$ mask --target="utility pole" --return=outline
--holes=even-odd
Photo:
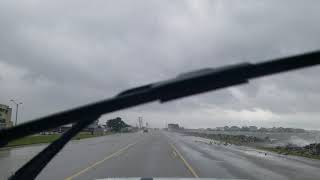
[[[19,106],[20,104],[21,106],[22,102],[16,102],[15,100],[11,99],[10,101],[14,103],[16,106],[16,112],[15,125],[16,127],[18,120],[18,114]]]

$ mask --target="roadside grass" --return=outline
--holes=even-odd
[[[300,151],[288,150],[284,147],[277,148],[275,147],[255,147],[259,149],[273,152],[284,155],[290,155],[304,157],[314,159],[320,160],[320,156],[318,155],[314,155],[307,151]]]
[[[35,144],[48,143],[52,142],[60,137],[60,134],[54,134],[50,135],[35,135],[29,136],[19,139],[15,140],[11,142],[6,146],[4,147],[9,147],[22,146],[31,145]],[[103,136],[111,134],[111,132],[101,135],[96,135],[98,134],[92,135],[91,133],[81,132],[74,137],[73,140],[78,140],[83,139],[96,137]]]

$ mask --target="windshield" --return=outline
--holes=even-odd
[[[309,3],[297,1],[183,1],[142,0],[136,1],[19,1],[5,0],[0,2],[0,141],[0,179],[6,179],[13,175],[29,161],[42,151],[51,143],[71,139],[58,154],[52,153],[52,161],[45,155],[50,163],[41,167],[37,165],[30,169],[40,169],[36,179],[64,179],[147,178],[211,178],[234,179],[317,179],[320,175],[320,97],[318,84],[319,66],[276,74],[286,71],[319,64],[320,32],[318,2]],[[31,128],[23,125],[31,120],[52,119],[42,131],[33,130],[43,126],[38,123]],[[162,103],[145,104],[158,100]],[[10,129],[19,130],[10,135]],[[298,62],[306,64],[295,67]]]

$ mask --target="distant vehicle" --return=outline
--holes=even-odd
[[[144,133],[148,133],[148,129],[144,129],[143,132]]]

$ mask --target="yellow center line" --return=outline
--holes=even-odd
[[[199,178],[199,177],[198,175],[192,167],[186,160],[182,155],[173,144],[170,144],[171,146],[179,157],[183,162],[184,164],[190,172],[195,178]]]
[[[70,180],[84,173],[100,164],[109,159],[116,156],[121,154],[126,150],[130,148],[132,146],[138,143],[140,141],[133,143],[132,143],[122,148],[108,156],[107,156],[103,159],[94,163],[86,168],[64,179],[66,180]]]

